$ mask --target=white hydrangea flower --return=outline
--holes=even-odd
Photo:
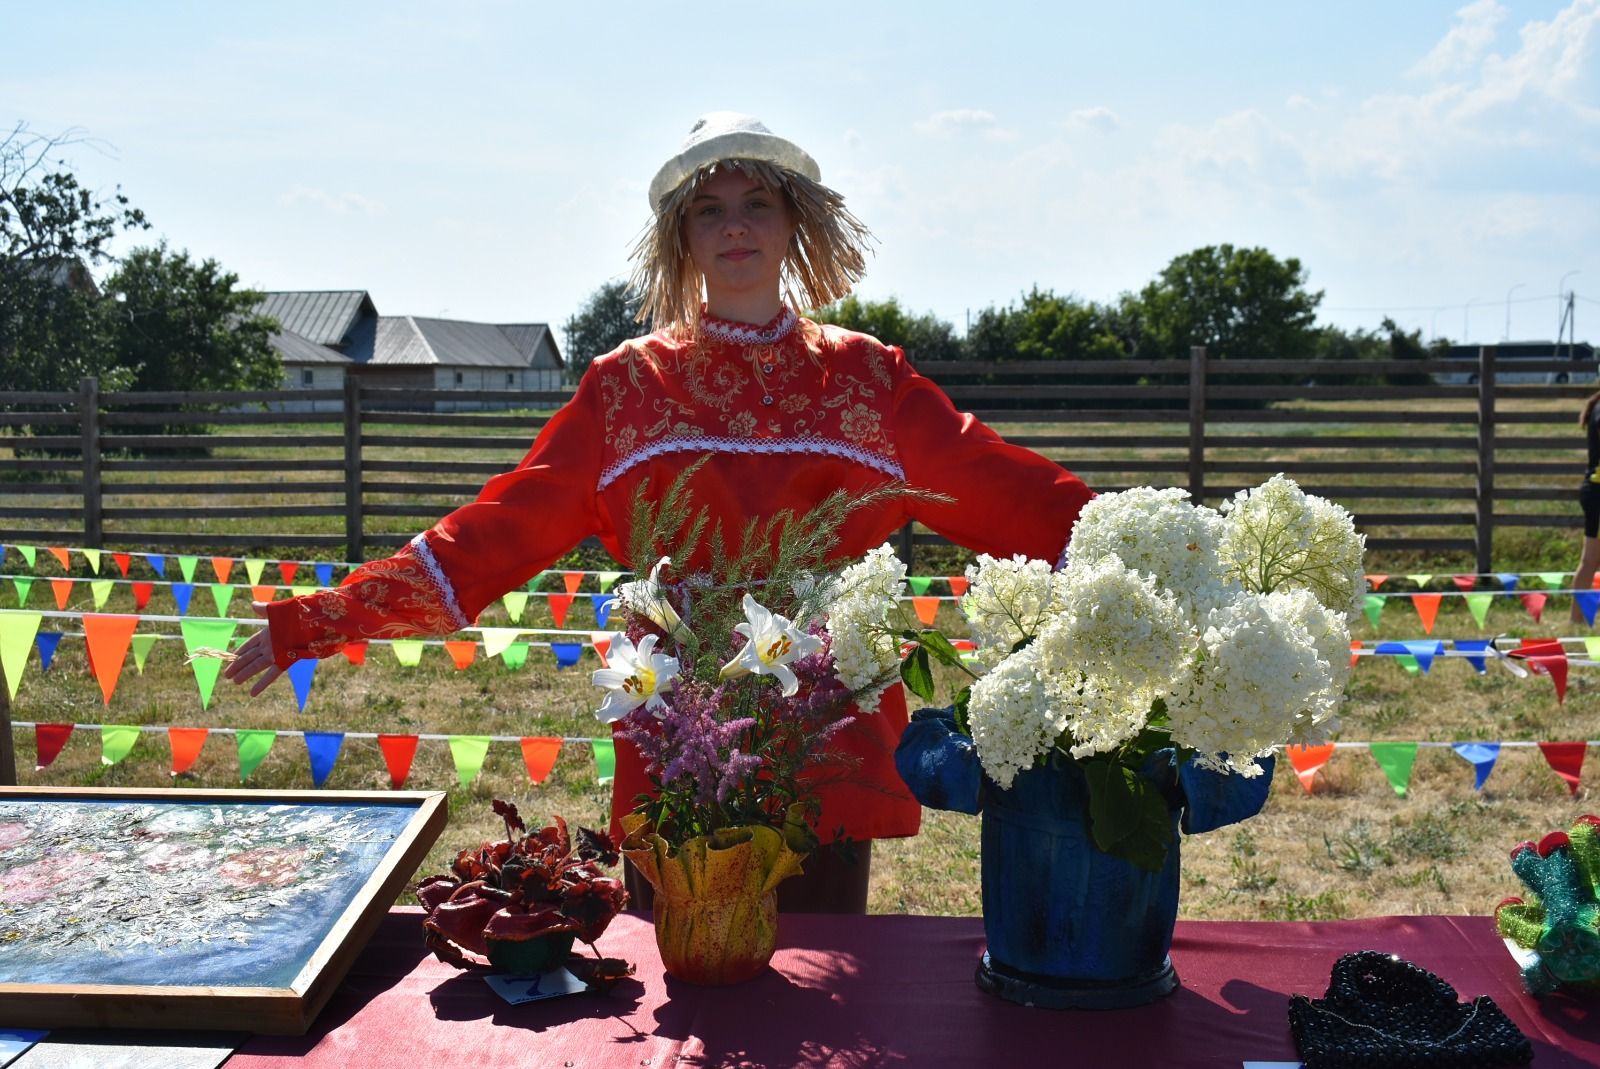
[[[1222,506],[1223,528],[1217,552],[1227,573],[1255,593],[1300,587],[1311,590],[1324,605],[1351,618],[1360,611],[1366,590],[1362,558],[1366,537],[1356,532],[1349,511],[1323,498],[1305,494],[1294,481],[1279,473],[1258,487],[1237,494]]]
[[[1125,566],[1154,577],[1160,587],[1173,593],[1186,612],[1197,618],[1226,601],[1235,589],[1218,557],[1218,544],[1222,534],[1222,517],[1211,508],[1190,503],[1188,491],[1178,488],[1139,487],[1095,497],[1084,507],[1074,527],[1068,549],[1068,564],[1094,564],[1111,555],[1119,558]]]
[[[1329,660],[1323,658],[1306,626],[1303,599],[1245,594],[1208,614],[1200,639],[1199,664],[1168,703],[1173,741],[1197,750],[1196,762],[1203,767],[1227,768],[1248,776],[1261,774],[1257,759],[1270,753],[1273,746],[1293,736],[1305,713],[1336,690]]]
[[[979,662],[992,668],[1005,659],[1019,641],[1035,636],[1047,618],[1052,606],[1052,568],[1051,563],[1018,555],[1008,559],[998,559],[983,553],[965,572],[969,585],[959,604],[969,623],[971,636],[977,645]]]
[[[1127,686],[1114,679],[1099,679],[1081,674],[1046,675],[1045,688],[1053,709],[1059,712],[1071,737],[1069,751],[1075,759],[1114,750],[1137,735],[1146,726],[1156,694],[1152,689]]]
[[[1037,638],[1045,670],[1058,676],[1077,671],[1125,688],[1165,696],[1175,676],[1186,663],[1193,644],[1192,625],[1172,592],[1158,589],[1154,578],[1126,567],[1118,557],[1108,555],[1090,564],[1075,559],[1067,569],[1053,577],[1053,611]]]
[[[880,693],[895,681],[901,653],[900,641],[887,620],[906,592],[906,566],[886,543],[840,573],[834,588],[836,593],[828,609],[827,628],[836,675],[845,686],[860,693],[856,704],[863,713],[875,713]]]
[[[1338,725],[1337,716],[1351,671],[1350,654],[1350,633],[1345,616],[1322,605],[1308,589],[1276,591],[1267,597],[1274,615],[1293,621],[1304,633],[1315,649],[1318,659],[1326,664],[1328,686],[1313,696],[1307,706],[1298,712],[1295,725],[1287,741],[1302,744],[1322,742]]]
[[[1037,645],[1031,645],[1003,660],[998,666],[973,684],[968,709],[968,719],[977,753],[985,773],[1001,787],[1010,787],[1017,772],[1030,767],[1053,747],[1067,726],[1066,707],[1047,695]]]

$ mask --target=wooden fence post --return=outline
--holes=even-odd
[[[908,574],[916,574],[913,569],[914,539],[913,522],[908,522],[899,530],[899,557],[905,563]]]
[[[364,561],[363,550],[362,449],[362,415],[359,377],[347,370],[344,382],[343,412],[344,424],[345,513],[346,525],[346,560],[358,563]]]
[[[81,443],[83,517],[85,546],[97,548],[103,545],[103,535],[99,403],[98,380],[93,377],[85,377],[80,381],[79,404]]]
[[[1205,454],[1204,443],[1206,412],[1206,388],[1207,352],[1205,346],[1190,346],[1189,402],[1188,487],[1193,504],[1202,504],[1205,490]]]
[[[1475,534],[1476,570],[1484,575],[1492,570],[1492,546],[1494,515],[1495,408],[1496,347],[1484,346],[1479,350],[1476,488],[1476,529]]]

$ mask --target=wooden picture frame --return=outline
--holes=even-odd
[[[303,1034],[324,1005],[445,826],[448,814],[443,792],[356,792],[0,787],[0,1026],[31,1028],[85,1027],[234,1030],[274,1034]]]

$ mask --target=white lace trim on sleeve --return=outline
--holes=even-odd
[[[471,623],[461,610],[453,588],[436,559],[426,540],[425,533],[420,533],[411,540],[409,545],[416,557],[422,564],[457,629],[465,628]]]

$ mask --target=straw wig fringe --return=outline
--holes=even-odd
[[[657,331],[684,332],[693,327],[702,305],[702,280],[689,255],[683,231],[684,214],[701,184],[722,167],[734,167],[751,180],[782,194],[799,224],[784,260],[781,285],[785,302],[797,309],[817,308],[844,297],[865,274],[865,256],[873,235],[845,206],[843,196],[819,182],[764,161],[739,159],[718,161],[703,167],[663,198],[650,225],[640,237],[632,253],[634,270],[629,284],[641,303],[635,320],[652,323]]]

